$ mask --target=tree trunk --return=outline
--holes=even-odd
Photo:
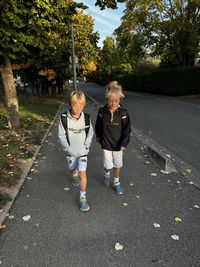
[[[12,129],[18,130],[20,128],[19,109],[18,101],[15,83],[14,81],[13,74],[9,57],[4,57],[4,61],[2,67],[2,75],[4,87],[5,94],[5,98],[8,115],[8,120],[9,128]]]

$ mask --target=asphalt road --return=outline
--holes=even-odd
[[[132,121],[133,126],[138,130],[141,130],[144,134],[148,135],[185,161],[200,171],[200,98],[192,98],[156,96],[157,95],[144,94],[125,91],[125,97],[122,103],[129,111]],[[104,92],[104,87],[91,83],[81,84],[81,88],[100,103],[105,105]]]
[[[6,228],[1,231],[0,238],[0,266],[7,267],[95,267],[152,267],[156,266],[175,267],[200,267],[200,255],[199,251],[200,243],[200,197],[199,190],[191,184],[182,176],[178,174],[164,174],[146,153],[144,146],[132,137],[131,142],[125,154],[125,165],[122,171],[121,181],[125,190],[125,194],[120,196],[115,194],[112,188],[106,188],[101,184],[102,174],[102,158],[100,146],[94,141],[89,155],[88,176],[88,199],[91,209],[88,213],[80,213],[78,205],[79,189],[72,187],[69,181],[69,174],[65,165],[65,158],[61,150],[57,135],[57,127],[58,121],[56,121],[45,141],[32,169],[5,222]],[[90,104],[87,108],[87,112],[91,114],[94,123],[97,113],[97,107]],[[124,248],[118,251],[114,248],[117,242]],[[30,216],[28,221],[24,221],[23,216]],[[123,203],[128,203],[124,208]]]

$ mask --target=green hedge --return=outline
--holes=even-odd
[[[122,84],[124,90],[136,91],[155,94],[176,96],[198,94],[200,94],[200,68],[195,68],[189,67],[191,68],[167,69],[159,69],[153,72],[149,73],[141,73],[129,75],[121,75],[115,78]]]

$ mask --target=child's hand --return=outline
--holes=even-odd
[[[120,151],[125,151],[126,149],[126,147],[122,147],[121,146]]]

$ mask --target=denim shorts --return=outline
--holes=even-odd
[[[67,163],[69,170],[73,170],[72,171],[76,169],[79,171],[86,171],[87,167],[87,156],[75,157],[71,156],[67,156],[66,159],[67,159]]]

